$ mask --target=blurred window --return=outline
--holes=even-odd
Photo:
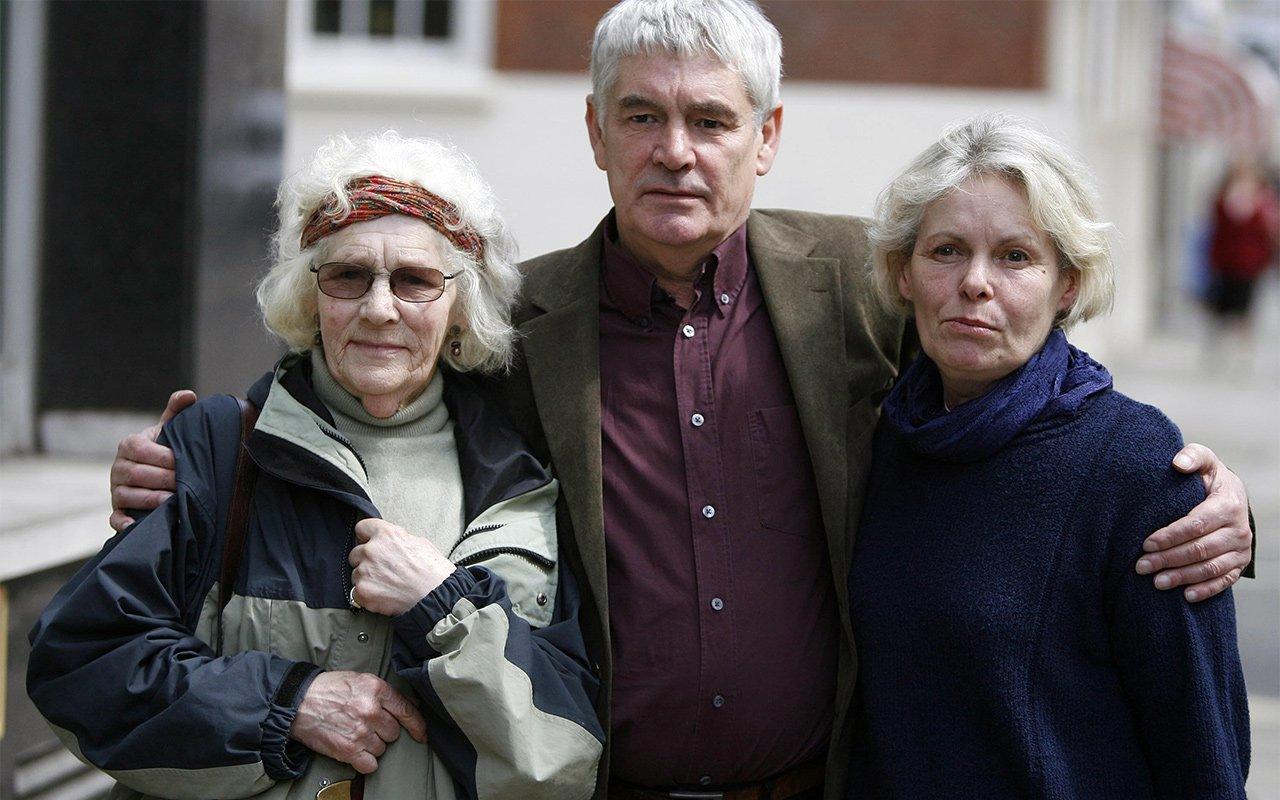
[[[453,33],[453,24],[455,0],[313,0],[311,30],[318,35],[336,35],[362,37],[406,37],[433,40],[448,40]]]
[[[452,0],[423,0],[424,10],[422,31],[424,36],[428,38],[446,38],[450,35],[451,25],[451,12],[453,4]]]
[[[369,0],[369,24],[368,31],[371,36],[389,36],[395,33],[395,21],[396,4],[395,0]]]
[[[314,9],[314,29],[316,33],[327,33],[336,34],[340,31],[341,11],[341,0],[315,0]]]
[[[480,96],[491,69],[496,1],[492,0],[289,0],[286,54],[287,89],[291,94],[329,101],[340,95],[379,95],[383,97],[421,98],[442,95],[461,98]]]

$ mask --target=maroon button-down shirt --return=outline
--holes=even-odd
[[[812,469],[780,351],[748,251],[745,225],[714,250],[703,266],[692,309],[681,309],[609,235],[604,244],[600,317],[603,501],[613,653],[612,774],[625,782],[648,787],[713,786],[761,780],[824,753],[831,726],[839,638],[835,597]]]

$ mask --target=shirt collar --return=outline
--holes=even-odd
[[[611,212],[606,221],[602,255],[604,285],[610,299],[619,310],[631,319],[651,316],[653,302],[663,294],[653,275],[635,260],[618,242],[615,213]],[[734,299],[745,284],[748,261],[746,227],[745,223],[713,249],[702,265],[702,274],[709,272],[713,275],[713,291],[716,299],[716,307],[723,311],[722,296]]]

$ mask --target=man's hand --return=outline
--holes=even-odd
[[[134,522],[124,509],[138,509],[149,510],[159,507],[175,490],[175,464],[172,451],[168,448],[155,443],[163,426],[181,411],[195,403],[197,398],[192,390],[180,390],[172,393],[158,423],[140,432],[127,436],[118,444],[116,458],[111,467],[110,473],[112,512],[108,522],[113,530],[122,531]]]
[[[402,726],[418,742],[426,742],[425,720],[413,703],[383,680],[371,674],[346,671],[333,671],[319,673],[309,686],[291,726],[289,735],[315,752],[350,765],[364,775],[377,770],[377,760],[385,751],[387,744],[397,739]]]
[[[352,549],[348,560],[352,567],[353,598],[361,607],[382,615],[395,616],[406,612],[453,573],[455,566],[426,539],[411,535],[401,527],[377,518],[367,518],[356,524],[354,533],[360,543]]]
[[[1248,520],[1248,503],[1243,483],[1205,446],[1189,443],[1173,458],[1174,467],[1185,474],[1199,473],[1205,484],[1207,497],[1186,516],[1155,532],[1144,541],[1144,550],[1148,553],[1137,560],[1136,571],[1140,574],[1158,573],[1153,581],[1159,590],[1185,585],[1184,597],[1193,603],[1223,592],[1236,582],[1251,559],[1252,534]]]

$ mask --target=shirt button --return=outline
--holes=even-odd
[[[699,413],[694,413],[691,417],[690,422],[695,427],[700,427],[705,423],[705,419],[703,415]]]
[[[687,324],[682,327],[681,332],[685,338],[692,338],[696,332],[694,326]]]
[[[705,786],[709,786],[712,782],[712,778],[708,775],[703,775],[699,780],[699,784]]]
[[[544,592],[539,592],[536,597],[536,601],[539,606],[545,606],[549,601],[547,596]]]
[[[711,599],[710,604],[713,610],[717,611],[721,611],[724,607],[724,603],[722,599],[718,597]]]
[[[713,697],[712,703],[715,708],[719,708],[723,707],[725,703],[725,698],[721,695],[718,694]]]
[[[634,319],[635,324],[643,328],[648,328],[651,324],[651,319],[646,316],[641,316]]]
[[[368,633],[363,631],[358,633],[357,638],[359,642],[363,643],[367,643],[370,637]]]
[[[730,296],[726,293],[722,293],[719,297],[719,302],[725,305],[729,304],[730,300]]]
[[[716,509],[711,505],[705,505],[701,510],[701,512],[705,518],[709,519],[714,517],[716,513]]]

